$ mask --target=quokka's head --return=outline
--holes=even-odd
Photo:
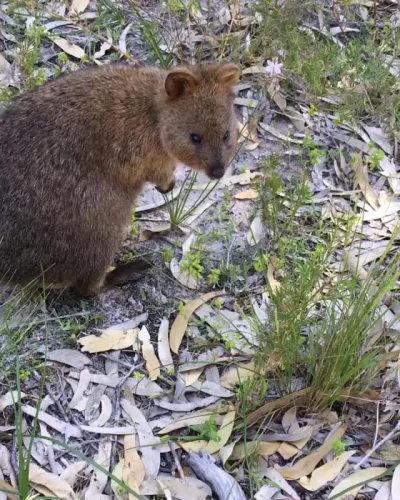
[[[196,170],[203,171],[212,179],[220,179],[224,174],[235,153],[238,139],[238,128],[233,105],[234,96],[233,87],[238,81],[240,74],[239,69],[233,64],[209,64],[209,65],[178,67],[168,73],[165,83],[165,96],[161,126],[161,136],[164,148],[180,162]]]

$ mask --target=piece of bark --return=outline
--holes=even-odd
[[[201,454],[190,452],[187,461],[188,464],[200,480],[208,484],[217,496],[219,500],[246,500],[246,497],[240,486],[232,476],[216,465],[214,460],[209,454]]]

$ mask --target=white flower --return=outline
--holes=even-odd
[[[270,76],[278,75],[282,73],[282,70],[283,64],[278,62],[275,58],[274,60],[268,60],[266,70],[267,74],[272,75]]]

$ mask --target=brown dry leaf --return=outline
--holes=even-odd
[[[236,445],[229,459],[230,460],[241,460],[255,452],[261,456],[270,456],[275,454],[278,450],[281,444],[280,442],[251,441],[246,442],[248,443],[241,443]]]
[[[354,449],[350,451],[346,451],[329,462],[320,467],[315,469],[311,474],[311,478],[305,477],[299,479],[299,483],[306,489],[309,491],[315,491],[323,487],[329,482],[334,480],[340,473],[343,468],[347,462],[356,452]]]
[[[85,11],[88,5],[90,0],[72,0],[71,6],[70,8],[70,12],[74,14],[79,14]]]
[[[387,470],[382,467],[373,467],[368,469],[359,470],[348,476],[337,485],[333,489],[330,493],[329,498],[339,495],[334,500],[345,500],[356,497],[360,489],[369,482],[377,478]],[[350,490],[347,489],[353,486],[355,487]]]
[[[223,186],[231,186],[235,184],[243,185],[247,185],[252,183],[252,181],[258,177],[262,176],[263,175],[259,172],[254,172],[246,171],[244,173],[227,177],[223,177],[220,182]]]
[[[20,498],[20,496],[17,489],[15,488],[11,485],[0,478],[0,499],[3,500],[7,500],[7,499],[11,500],[15,500]],[[7,492],[7,496],[5,493],[3,492]]]
[[[122,330],[114,329],[116,330],[105,330],[100,336],[90,335],[79,339],[79,343],[83,346],[82,351],[93,353],[105,352],[112,350],[118,350],[130,348],[136,343],[139,331],[138,329]]]
[[[54,474],[46,471],[35,464],[31,463],[29,467],[29,485],[40,493],[46,496],[54,496],[57,498],[72,500],[77,498],[74,493],[70,485],[64,480]]]
[[[234,195],[234,198],[240,200],[249,200],[258,199],[259,196],[257,191],[253,189],[249,189],[238,193]]]
[[[2,412],[5,408],[9,406],[13,406],[19,399],[23,399],[27,395],[25,393],[21,392],[19,397],[18,391],[10,391],[0,397],[0,412]]]
[[[108,476],[103,472],[97,468],[94,468],[93,474],[91,478],[89,486],[85,493],[85,500],[91,500],[97,495],[101,494],[106,486],[108,481]],[[98,453],[94,461],[98,464],[104,469],[108,472],[110,468],[110,463],[112,447],[112,440],[107,440],[105,441],[100,441],[98,449]]]
[[[289,460],[295,456],[299,451],[299,449],[292,445],[286,442],[282,442],[277,451],[285,460]]]
[[[201,375],[204,369],[205,368],[201,367],[194,370],[188,371],[185,372],[180,374],[182,377],[184,381],[185,385],[185,387],[189,387],[197,381]]]
[[[71,349],[58,349],[48,353],[47,358],[48,360],[58,362],[70,366],[79,370],[83,370],[86,365],[91,365],[92,363],[90,359],[85,355],[79,351]]]
[[[297,461],[295,465],[287,468],[282,468],[278,470],[284,478],[291,480],[295,479],[296,480],[308,475],[314,470],[316,466],[332,448],[336,440],[341,438],[346,430],[345,426],[341,424],[337,428],[332,434],[320,447],[318,450]]]
[[[146,229],[141,232],[139,237],[139,241],[142,242],[150,240],[154,235],[166,234],[167,232],[171,230],[171,224],[166,222],[160,222],[162,223],[157,223]]]
[[[286,406],[296,399],[302,397],[307,396],[310,391],[310,388],[306,388],[286,396],[275,401],[269,402],[264,405],[260,408],[255,411],[248,416],[247,421],[248,425],[253,424],[265,415],[273,411]]]
[[[139,339],[142,344],[142,354],[146,362],[146,368],[152,381],[156,380],[160,375],[160,364],[158,359],[155,354],[154,349],[150,341],[150,335],[146,327],[144,325],[139,333]]]
[[[390,500],[400,500],[400,463],[395,469],[393,474],[391,486],[391,495],[392,499]]]
[[[201,450],[211,455],[218,452],[223,446],[225,446],[229,439],[233,429],[236,414],[235,410],[230,410],[224,417],[220,427],[217,433],[220,441],[209,441],[209,442],[202,440],[198,441],[186,442],[180,442],[179,444],[186,452],[193,451],[197,452]]]
[[[140,487],[143,482],[145,475],[145,469],[136,448],[136,441],[134,433],[133,435],[126,435],[124,438],[124,465],[122,475],[122,479],[131,489],[137,493],[139,493]],[[129,500],[136,500],[136,497],[131,493],[129,493]]]
[[[86,56],[85,55],[85,51],[80,47],[78,45],[72,44],[65,39],[58,36],[54,37],[52,37],[52,41],[65,52],[70,55],[76,58],[81,59]]]
[[[220,380],[221,386],[228,388],[231,388],[238,384],[240,384],[247,380],[253,378],[256,374],[254,361],[246,364],[236,366],[227,370],[222,376]]]
[[[179,348],[186,331],[189,320],[195,310],[203,304],[213,298],[226,294],[225,292],[216,291],[214,292],[210,292],[198,298],[187,303],[182,309],[175,320],[171,328],[170,335],[170,347],[172,351],[176,354],[178,354]]]
[[[379,208],[378,196],[369,184],[367,168],[363,165],[362,158],[361,154],[353,154],[353,161],[350,163],[354,171],[356,184],[358,184],[365,197],[367,201],[375,210]]]
[[[163,318],[160,325],[158,335],[158,355],[161,363],[168,373],[174,374],[175,370],[170,350],[168,337],[169,329],[169,322],[167,318]]]

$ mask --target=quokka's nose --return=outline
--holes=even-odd
[[[225,170],[223,165],[219,163],[218,164],[212,165],[209,170],[209,176],[213,179],[220,179],[223,177]]]

